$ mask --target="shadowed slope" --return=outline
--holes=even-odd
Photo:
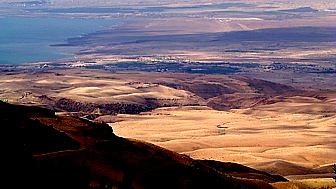
[[[285,180],[280,177],[273,180],[264,180],[265,176],[271,178],[269,174],[256,171],[261,174],[251,180],[250,176],[242,174],[234,177],[229,176],[225,170],[223,163],[214,164],[194,160],[185,155],[181,155],[154,145],[134,140],[130,140],[118,137],[113,134],[111,127],[104,124],[99,124],[77,118],[55,116],[53,112],[41,108],[18,106],[11,105],[0,102],[2,134],[1,146],[6,160],[1,162],[1,165],[7,173],[2,179],[4,184],[15,184],[16,187],[31,186],[35,188],[100,188],[104,187],[133,188],[271,188],[269,182]],[[251,170],[250,168],[240,169],[238,170]],[[228,172],[235,171],[229,168]]]

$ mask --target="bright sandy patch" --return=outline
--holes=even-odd
[[[14,75],[0,75],[0,97],[6,99],[13,103],[40,103],[38,96],[45,95],[48,97],[57,99],[66,98],[85,103],[106,104],[119,102],[123,103],[146,104],[148,100],[155,100],[160,103],[175,104],[199,104],[203,100],[189,91],[175,89],[161,85],[151,83],[152,75],[148,74],[120,73],[116,74],[95,70],[95,71],[75,69],[77,70],[70,70],[58,71],[34,74],[23,74],[19,73]]]
[[[330,114],[323,114],[325,111],[336,104],[322,103],[318,104],[315,100],[303,99],[296,97],[283,102],[251,109],[224,111],[217,111],[204,107],[161,108],[145,114],[139,115],[119,115],[118,117],[123,121],[111,124],[116,134],[120,136],[134,138],[150,142],[177,152],[189,155],[194,158],[201,159],[211,159],[223,161],[231,161],[240,163],[258,168],[264,162],[288,162],[302,166],[314,168],[329,164],[334,163],[336,155],[336,117],[334,113]]]

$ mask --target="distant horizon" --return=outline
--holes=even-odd
[[[29,2],[37,4],[42,4],[46,3],[51,6],[72,7],[81,6],[85,7],[88,6],[111,6],[126,5],[130,6],[143,5],[149,6],[154,5],[198,5],[196,4],[203,5],[209,4],[232,3],[243,3],[259,5],[259,4],[264,3],[268,4],[271,6],[276,6],[280,8],[285,7],[293,8],[304,7],[310,7],[324,9],[336,9],[336,3],[332,0],[326,0],[322,2],[319,0],[312,0],[308,1],[304,0],[274,0],[270,1],[260,0],[229,0],[225,1],[217,0],[201,0],[197,1],[191,0],[185,0],[181,1],[175,0],[163,0],[159,1],[151,0],[118,0],[113,2],[106,0],[70,0],[72,1],[66,0],[2,0],[0,3],[20,3]]]

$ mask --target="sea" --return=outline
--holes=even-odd
[[[119,22],[113,19],[100,19],[88,18],[82,19],[76,18],[54,17],[33,17],[11,16],[0,17],[0,64],[21,64],[25,63],[49,61],[73,57],[80,47],[58,46],[58,44],[66,44],[68,38],[77,37],[90,33],[111,28],[117,25]]]

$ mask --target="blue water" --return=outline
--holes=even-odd
[[[0,17],[0,64],[17,64],[41,61],[49,61],[73,56],[75,52],[79,48],[69,47],[64,47],[51,46],[57,44],[62,44],[66,43],[67,38],[76,37],[85,34],[101,30],[112,27],[119,22],[115,20],[91,19],[52,18],[48,17],[30,18],[20,17]]]

